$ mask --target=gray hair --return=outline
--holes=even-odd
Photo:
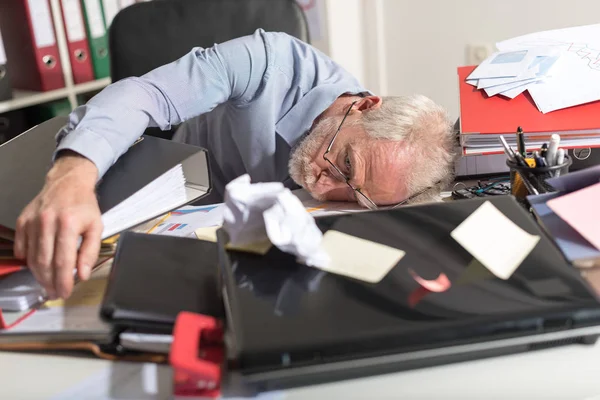
[[[412,167],[406,174],[407,187],[409,195],[414,195],[432,185],[432,189],[417,196],[411,203],[431,201],[440,199],[440,191],[454,179],[454,163],[456,155],[456,138],[447,111],[427,97],[422,95],[396,96],[383,97],[381,107],[372,110],[364,114],[362,121],[365,130],[371,137],[403,142],[412,158],[411,163]]]

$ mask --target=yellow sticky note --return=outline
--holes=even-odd
[[[325,271],[372,283],[377,283],[404,257],[405,252],[401,250],[385,245],[357,237],[335,230],[329,230],[323,235],[322,245],[330,258],[330,264],[325,268],[320,268]]]
[[[195,230],[195,234],[198,239],[217,243],[217,230],[221,228],[221,226],[214,226],[212,227],[205,227],[199,228]]]
[[[96,306],[100,304],[103,298],[107,284],[109,278],[105,277],[104,278],[92,279],[80,282],[75,285],[72,295],[65,300],[61,299],[47,301],[44,305],[47,307],[68,307],[91,306]]]
[[[493,274],[501,279],[508,279],[539,242],[540,236],[529,234],[518,226],[507,217],[490,202],[486,201],[457,227],[451,232],[451,236],[464,248]]]
[[[233,246],[229,244],[225,247],[229,250],[242,251],[261,255],[265,255],[269,251],[273,244],[268,240],[262,241],[243,246]],[[217,241],[217,230],[221,228],[221,226],[215,226],[211,227],[207,227],[199,228],[195,230],[196,237],[201,240],[204,240],[216,243]]]

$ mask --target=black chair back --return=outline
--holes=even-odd
[[[113,82],[132,76],[140,76],[158,67],[176,60],[187,53],[194,47],[208,47],[234,38],[252,34],[257,28],[262,28],[266,31],[284,32],[309,43],[308,27],[304,13],[295,0],[154,0],[132,5],[119,12],[113,20],[109,32],[109,46],[111,58],[111,77]],[[149,128],[146,134],[170,139],[174,133],[174,129],[164,132],[157,128]]]

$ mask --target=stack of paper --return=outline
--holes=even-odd
[[[561,48],[549,47],[535,47],[537,48],[508,50],[494,53],[479,65],[467,78],[467,83],[485,91],[488,96],[501,95],[512,99],[531,87],[543,83],[553,75],[562,53]]]
[[[524,91],[528,91],[539,110],[544,113],[600,100],[600,24],[590,25],[535,33],[503,41],[496,44],[499,51],[488,58],[468,77],[468,83],[484,90],[488,96],[500,95],[510,98],[514,98]]]

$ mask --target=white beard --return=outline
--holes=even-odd
[[[322,148],[324,142],[332,137],[339,124],[339,119],[329,117],[321,120],[315,125],[308,135],[299,142],[292,150],[288,164],[290,176],[298,185],[302,186],[310,192],[316,182],[316,178],[310,163],[319,155],[315,154]]]

